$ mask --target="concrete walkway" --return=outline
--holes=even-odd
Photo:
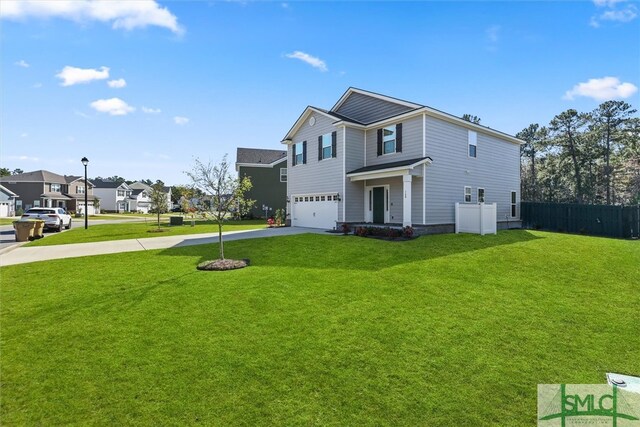
[[[214,243],[218,243],[218,236],[211,233],[204,234],[185,235],[109,241],[90,243],[81,243],[49,246],[31,247],[19,246],[7,252],[0,254],[0,266],[4,266],[57,259],[106,254],[160,249]],[[269,229],[233,231],[223,233],[225,242],[235,240],[281,236],[309,233],[326,234],[325,230],[295,227],[267,228]]]

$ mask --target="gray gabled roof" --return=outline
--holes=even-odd
[[[95,187],[101,189],[99,188],[112,189],[117,188],[124,184],[126,185],[126,183],[124,182],[119,182],[110,180],[94,179],[91,181],[93,182]]]
[[[17,197],[18,195],[12,191],[5,187],[1,185],[0,186],[0,191],[6,194],[7,196],[12,197]]]
[[[38,171],[27,172],[19,174],[11,175],[0,178],[0,182],[36,182],[51,183],[66,184],[67,182],[64,176],[53,173],[49,171],[43,170],[36,170]]]
[[[237,153],[236,162],[243,164],[264,164],[266,165],[271,164],[279,160],[286,158],[287,151],[266,149],[244,148],[237,148]]]

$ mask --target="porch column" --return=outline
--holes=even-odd
[[[411,226],[411,218],[412,196],[411,186],[412,180],[412,175],[408,174],[403,176],[403,227]]]

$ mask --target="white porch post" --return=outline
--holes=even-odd
[[[403,175],[403,227],[411,226],[411,218],[412,196],[411,186],[412,180],[412,175],[408,174]]]

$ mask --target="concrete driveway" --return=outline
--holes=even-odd
[[[218,242],[217,234],[208,233],[204,234],[131,239],[91,243],[82,243],[62,245],[33,247],[17,247],[0,255],[0,266],[5,266],[47,260],[95,255],[160,249],[214,243]],[[308,233],[327,234],[325,230],[295,227],[283,227],[255,230],[232,231],[223,233],[225,242],[236,240],[291,235]]]

